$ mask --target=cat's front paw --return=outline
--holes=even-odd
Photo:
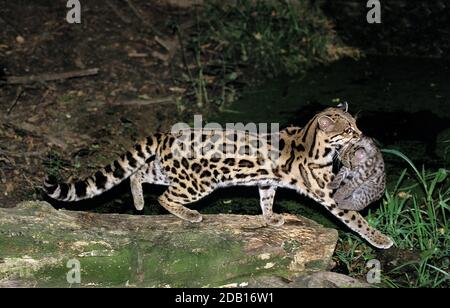
[[[279,214],[273,214],[269,216],[264,216],[264,219],[267,224],[267,225],[271,226],[278,227],[283,225],[285,221],[283,216]]]

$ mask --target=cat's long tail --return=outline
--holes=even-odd
[[[102,168],[92,175],[82,180],[61,183],[57,183],[54,179],[47,177],[44,182],[44,191],[51,198],[62,201],[76,201],[93,197],[99,195],[117,185],[126,179],[144,165],[155,159],[155,155],[162,135],[157,133],[135,144],[133,148],[125,153],[121,157],[110,164]]]

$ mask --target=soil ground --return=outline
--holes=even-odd
[[[116,1],[82,3],[82,24],[69,24],[65,19],[67,11],[66,1],[40,1],[26,5],[20,1],[5,1],[0,9],[0,67],[2,76],[25,76],[99,68],[98,75],[50,82],[40,82],[23,85],[0,85],[0,207],[11,207],[21,200],[39,197],[39,188],[46,173],[53,167],[75,176],[88,173],[114,158],[137,139],[157,130],[165,130],[178,120],[177,98],[184,89],[177,87],[177,78],[183,71],[176,35],[169,30],[168,24],[175,22],[182,27],[188,27],[190,11],[161,5],[146,1],[133,1],[143,19],[138,18],[129,6],[120,6]]]

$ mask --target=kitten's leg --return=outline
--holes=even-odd
[[[357,196],[358,194],[358,190],[355,190],[352,195],[349,196],[343,199],[337,200],[336,199],[338,208],[343,210],[360,211],[364,209],[369,204],[366,202],[366,198],[362,198]]]
[[[342,167],[342,168],[339,172],[339,173],[335,175],[332,182],[331,182],[326,186],[330,189],[338,189],[342,182],[346,176],[347,173],[346,172],[344,168],[346,167]]]
[[[360,211],[362,210],[375,201],[381,198],[384,192],[384,186],[380,186],[383,185],[371,180],[368,180],[356,188],[352,194],[352,195],[338,202],[338,207],[341,209]]]
[[[337,204],[339,209],[348,210],[352,210],[357,211],[363,209],[366,205],[362,199],[358,198],[360,190],[358,183],[350,181],[346,183],[341,187],[334,193],[333,198]]]
[[[351,197],[355,190],[359,187],[360,183],[358,183],[356,179],[344,179],[342,184],[333,195],[333,199],[337,202],[339,207],[340,207],[340,203],[347,199]]]
[[[361,185],[359,189],[355,191],[355,197],[364,198],[364,201],[367,205],[376,201],[383,197],[385,189],[385,179],[384,175],[380,176],[372,176]]]
[[[284,224],[284,219],[282,215],[273,213],[273,208],[272,210],[276,190],[276,186],[259,186],[260,201],[260,205],[263,213],[263,217],[267,224],[273,226],[280,226]]]

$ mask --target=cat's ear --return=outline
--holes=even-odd
[[[334,127],[335,123],[330,117],[326,116],[321,116],[318,120],[318,125],[321,130],[327,132],[331,131]]]
[[[358,161],[362,161],[363,160],[367,157],[367,153],[365,149],[361,148],[359,149],[355,152],[355,156]]]
[[[346,112],[348,112],[348,104],[345,100],[345,102],[341,103],[338,104],[337,107],[338,108]]]

